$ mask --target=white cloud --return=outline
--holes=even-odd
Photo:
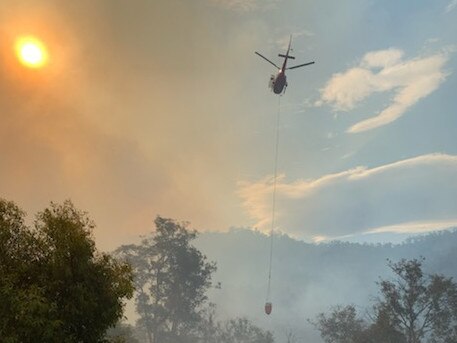
[[[447,6],[445,12],[448,13],[455,9],[457,6],[457,0],[451,0]]]
[[[373,168],[359,167],[333,174],[325,175],[316,179],[287,182],[284,175],[280,176],[277,183],[277,223],[280,230],[297,237],[315,239],[340,237],[359,233],[384,232],[423,232],[428,223],[430,230],[444,227],[443,223],[452,222],[457,224],[457,204],[455,200],[457,196],[457,156],[441,154],[429,154]],[[271,203],[273,184],[271,177],[251,183],[247,182],[240,183],[238,195],[243,199],[244,208],[260,230],[268,231],[271,218]]]
[[[397,233],[401,234],[414,233],[424,233],[457,227],[457,218],[451,220],[431,221],[424,221],[403,223],[370,229],[366,231],[367,234],[388,233]]]
[[[332,106],[335,111],[348,111],[354,109],[364,100],[374,93],[394,91],[395,93],[390,104],[373,117],[359,122],[349,128],[348,132],[355,133],[373,129],[391,123],[403,115],[406,111],[420,100],[435,91],[445,79],[447,75],[443,69],[448,59],[448,51],[442,51],[430,56],[403,60],[403,51],[391,48],[391,49],[376,51],[365,54],[358,66],[352,68],[342,73],[334,74],[321,91],[321,98],[316,102],[316,106],[320,106],[326,103]]]
[[[375,67],[386,67],[394,65],[399,63],[404,54],[404,52],[398,49],[392,49],[376,51],[367,53],[362,60],[361,65],[368,68]]]
[[[265,10],[270,9],[275,7],[280,0],[208,0],[213,4],[229,10],[237,11],[242,12],[248,12],[256,10]]]

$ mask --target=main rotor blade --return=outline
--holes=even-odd
[[[282,69],[279,67],[274,63],[259,53],[257,52],[254,53],[256,54],[271,64],[277,68],[278,69]]]
[[[293,69],[309,65],[316,63],[314,61],[312,62],[307,63],[294,66],[287,68],[288,69]]]

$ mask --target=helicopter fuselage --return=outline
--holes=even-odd
[[[285,87],[287,87],[287,79],[285,74],[283,70],[280,70],[276,75],[272,75],[270,79],[270,87],[275,94],[281,94],[285,91]]]
[[[295,59],[289,55],[290,47],[290,42],[285,56],[281,54],[279,56],[284,58],[284,60],[282,66],[279,70],[275,77],[273,74],[270,80],[270,87],[275,94],[282,94],[284,93],[287,86],[287,79],[285,73],[287,66],[288,58]]]

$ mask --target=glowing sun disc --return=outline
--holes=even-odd
[[[42,67],[46,64],[48,59],[48,55],[47,50],[44,44],[39,40],[33,37],[22,37],[17,40],[15,45],[16,49],[16,53],[18,58],[21,63],[27,67],[32,68],[38,68]]]

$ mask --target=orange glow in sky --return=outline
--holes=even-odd
[[[15,46],[16,53],[19,60],[24,66],[31,68],[40,68],[46,65],[48,58],[48,53],[46,47],[40,40],[36,38],[31,36],[21,37],[17,39]]]

